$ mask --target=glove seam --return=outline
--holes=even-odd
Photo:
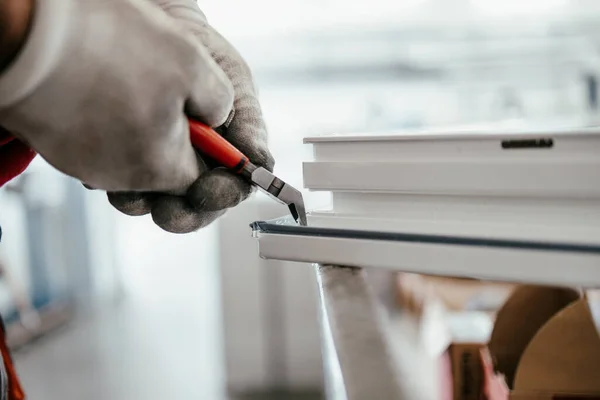
[[[225,126],[223,127],[228,128],[235,116],[235,106],[232,106],[232,108],[227,119],[222,126]],[[235,103],[235,100],[234,101]]]

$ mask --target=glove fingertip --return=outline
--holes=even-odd
[[[253,163],[258,166],[266,169],[271,172],[273,172],[275,164],[275,160],[273,156],[267,147],[260,147],[256,148],[256,146],[245,146],[249,149],[246,153]]]
[[[250,184],[242,178],[223,168],[218,168],[203,175],[189,187],[187,197],[191,204],[196,210],[211,211],[217,211],[227,209],[235,206],[244,200],[250,195],[252,188]]]
[[[264,157],[262,161],[259,165],[263,166],[266,169],[271,172],[273,172],[275,165],[275,160],[272,154],[268,151],[266,151],[266,155]]]
[[[154,203],[151,212],[152,218],[155,224],[164,230],[171,233],[188,233],[198,230],[200,224],[195,214],[192,210],[188,210],[181,198],[174,196],[160,196]]]
[[[191,207],[185,198],[176,196],[162,196],[154,202],[151,213],[153,221],[162,229],[170,233],[181,234],[191,233],[207,226],[221,216],[225,212],[198,212]]]
[[[199,76],[192,80],[191,88],[191,92],[185,104],[185,113],[194,118],[213,127],[221,126],[227,122],[233,108],[234,100],[234,90],[233,85],[226,75],[212,59],[206,59],[204,67],[198,69]]]
[[[147,194],[135,193],[107,192],[107,196],[110,204],[116,209],[124,214],[131,216],[142,216],[150,213],[152,205],[151,196]]]
[[[227,130],[224,136],[252,161],[256,165],[264,168],[272,172],[275,165],[275,160],[267,145],[266,141],[255,137],[248,137],[246,132],[244,135],[239,134],[240,129],[236,120],[236,128]]]

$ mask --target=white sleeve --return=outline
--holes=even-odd
[[[69,33],[70,20],[73,9],[73,2],[79,0],[36,0],[31,30],[24,46],[14,62],[0,76],[0,108],[7,107],[23,99],[30,93],[49,75],[61,58],[61,54]]]

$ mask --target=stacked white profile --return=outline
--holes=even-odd
[[[432,132],[409,132],[372,135],[335,135],[305,138],[305,143],[313,146],[314,159],[304,163],[304,186],[311,191],[328,191],[332,193],[332,209],[311,211],[308,219],[310,228],[332,228],[349,232],[342,235],[292,235],[264,234],[260,241],[263,257],[303,261],[389,268],[417,272],[519,281],[600,286],[600,129],[555,130],[525,129],[495,129],[474,126]]]
[[[311,190],[332,191],[333,210],[312,212],[309,225],[370,230],[515,239],[526,239],[600,244],[600,130],[559,131],[555,132],[493,131],[472,128],[431,133],[409,133],[372,136],[356,135],[313,137],[304,140],[314,148],[314,160],[304,163],[304,186]]]

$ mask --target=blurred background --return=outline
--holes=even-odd
[[[311,266],[260,261],[248,223],[283,215],[287,210],[259,195],[232,211],[213,226],[183,237],[162,232],[147,217],[127,218],[110,209],[103,193],[88,190],[37,160],[25,174],[0,191],[3,238],[0,248],[0,312],[6,316],[9,336],[29,399],[154,399],[321,398],[323,384],[316,293]],[[589,126],[598,122],[598,75],[600,71],[600,2],[589,0],[361,0],[279,1],[201,0],[200,5],[210,20],[239,50],[254,70],[277,164],[276,172],[294,186],[302,187],[301,161],[310,157],[310,149],[302,145],[302,136],[336,132],[366,132],[478,122],[522,123],[546,125]],[[306,193],[309,208],[328,204],[328,195]]]

